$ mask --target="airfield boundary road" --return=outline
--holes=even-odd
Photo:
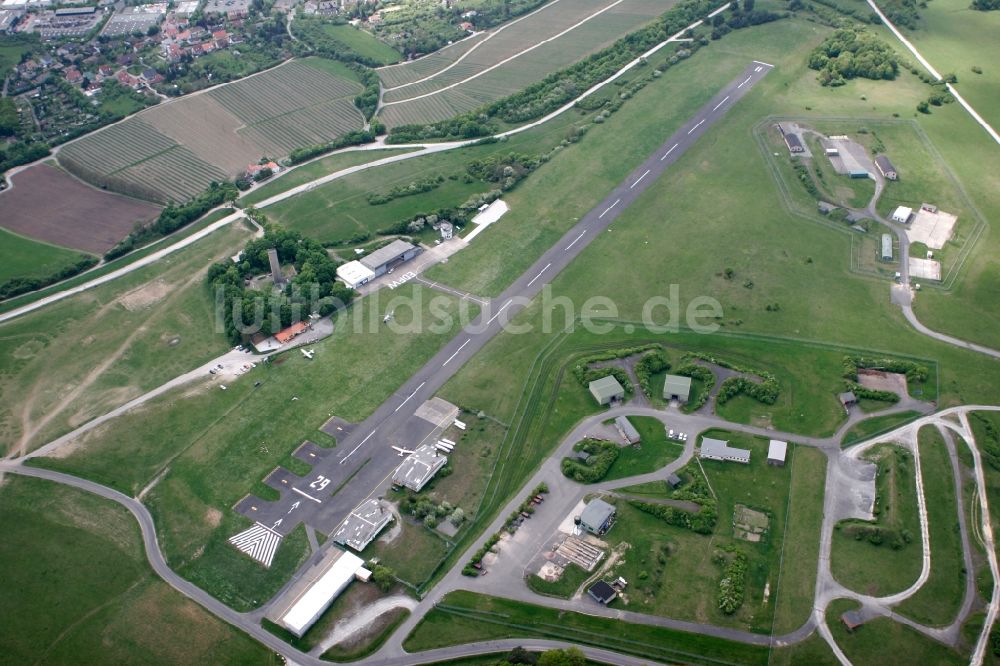
[[[334,453],[315,464],[310,475],[287,485],[276,502],[267,502],[251,497],[240,504],[244,514],[282,534],[289,534],[301,521],[328,534],[356,507],[383,487],[401,460],[391,446],[406,444],[404,432],[417,431],[419,441],[433,434],[426,421],[414,416],[415,409],[432,396],[470,359],[478,352],[557,275],[603,232],[740,99],[773,68],[770,64],[755,61],[711,99],[601,201],[497,298],[484,307],[480,316],[448,343],[389,399],[338,443]],[[320,496],[317,490],[340,488],[335,496]]]

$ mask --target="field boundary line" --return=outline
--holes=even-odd
[[[431,97],[452,89],[469,82],[496,69],[517,58],[558,39],[584,24],[625,1],[626,0],[614,0],[614,2],[591,14],[580,21],[553,36],[538,42],[527,48],[494,64],[487,68],[467,78],[426,94],[391,102],[384,102],[382,106],[387,107]]]
[[[475,44],[465,53],[449,65],[423,78],[411,82],[388,88],[384,88],[382,92],[389,92],[428,81],[446,72],[457,65],[482,45],[508,28],[532,16],[557,4],[561,0],[552,0],[541,7],[506,24],[489,34],[479,42]],[[388,66],[390,67],[407,64],[406,62]],[[436,55],[445,49],[441,49],[430,55]],[[476,36],[473,33],[470,38]]]

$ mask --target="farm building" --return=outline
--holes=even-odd
[[[881,259],[884,261],[891,261],[893,258],[893,242],[891,234],[882,234],[881,241]]]
[[[419,248],[408,242],[397,239],[385,246],[360,259],[361,264],[373,272],[375,278],[387,273],[400,264],[411,259],[421,252]]]
[[[783,136],[787,147],[791,153],[804,153],[804,148],[798,135],[790,133],[784,133]]]
[[[893,211],[891,218],[894,222],[904,224],[908,222],[913,212],[912,208],[903,206],[899,206]]]
[[[729,446],[727,441],[704,437],[701,444],[700,457],[704,459],[723,461],[733,461],[748,464],[750,460],[750,451]]]
[[[332,546],[318,563],[314,565],[273,604],[267,614],[268,619],[286,629],[298,637],[302,637],[305,633],[347,586],[358,576],[367,577],[367,571],[363,566],[364,562],[360,557]]]
[[[869,172],[863,169],[853,169],[848,172],[849,177],[852,179],[864,179],[869,178]]]
[[[616,516],[616,510],[614,506],[598,498],[590,501],[585,507],[580,517],[580,525],[587,531],[599,536],[605,534],[613,526]]]
[[[284,344],[305,332],[310,328],[310,324],[301,321],[295,323],[288,327],[273,335],[279,344]]]
[[[684,376],[667,374],[665,378],[663,396],[665,400],[677,400],[683,403],[688,402],[691,385],[691,378]]]
[[[615,419],[616,428],[623,439],[627,444],[638,444],[641,440],[641,436],[626,416],[620,416]]]
[[[886,178],[894,181],[898,179],[898,174],[895,168],[889,159],[889,158],[884,155],[879,155],[875,157],[874,163],[881,174]]]
[[[331,537],[335,542],[361,552],[393,518],[392,513],[384,508],[381,502],[376,499],[370,499],[363,503],[352,512],[337,529]]]
[[[840,394],[839,399],[841,403],[846,409],[853,405],[857,403],[857,398],[852,391],[848,391]]]
[[[587,591],[589,596],[601,604],[607,605],[617,597],[617,591],[608,583],[604,581],[596,581]]]
[[[666,480],[668,485],[673,489],[677,489],[683,482],[680,476],[675,473],[671,473]]]
[[[622,400],[625,394],[625,390],[614,376],[611,375],[595,380],[589,383],[589,390],[598,403],[602,405],[606,405],[616,400]]]
[[[433,477],[439,470],[447,464],[448,458],[431,445],[422,445],[406,458],[397,468],[392,477],[392,485],[407,488],[418,493]]]
[[[337,268],[336,273],[337,277],[349,287],[355,289],[371,280],[375,277],[375,273],[370,269],[359,261],[354,260],[343,264]]]
[[[787,449],[787,442],[772,439],[769,443],[767,462],[769,465],[780,466],[784,466],[786,461]]]

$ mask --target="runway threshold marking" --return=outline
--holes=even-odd
[[[427,382],[423,382],[408,396],[404,400],[393,412],[398,412],[420,389]]]
[[[442,365],[443,368],[445,366],[458,355],[461,351],[471,340],[471,338],[465,341]]]
[[[664,161],[678,146],[680,144],[676,143],[668,150],[664,154],[660,159],[660,161]]]
[[[694,126],[686,133],[689,135],[692,133],[705,122],[705,119],[703,118]]]
[[[714,111],[718,110],[730,97],[728,94],[727,96],[714,107],[713,110]]]
[[[321,505],[322,501],[312,496],[305,492],[293,487],[292,490],[302,496]]]
[[[374,435],[377,429],[377,428],[370,433],[343,458],[338,464],[343,464],[363,445]]]
[[[527,287],[530,287],[551,265],[551,263],[549,263],[527,284]]]
[[[564,249],[564,251],[568,251],[569,250],[585,235],[586,231],[587,230],[584,230]]]
[[[503,311],[505,309],[512,303],[512,298],[504,304],[490,320],[488,320],[487,325],[491,324]]]
[[[748,76],[745,80],[738,85],[738,88],[741,88],[752,79],[752,76]]]
[[[620,198],[613,203],[599,215],[598,219],[601,219],[610,211],[620,202]]]
[[[775,66],[771,64],[761,61],[754,60],[753,62],[764,66],[773,68]]]
[[[648,168],[630,187],[630,189],[632,189],[637,185],[651,172]]]

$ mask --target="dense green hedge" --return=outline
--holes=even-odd
[[[742,376],[730,377],[721,384],[716,400],[718,404],[723,404],[738,395],[744,394],[764,404],[775,404],[780,393],[780,386],[776,378],[769,372],[740,366],[708,354],[697,352],[691,352],[686,355],[687,359],[697,358],[746,375],[757,375],[763,380],[759,383]]]
[[[297,149],[293,150],[289,156],[289,160],[290,164],[295,165],[321,155],[350,146],[366,144],[375,141],[375,137],[372,133],[364,131],[354,131],[341,136],[330,142]]]
[[[31,278],[17,277],[12,278],[0,285],[0,299],[6,299],[40,289],[77,275],[97,264],[98,258],[91,256],[82,256],[74,262],[54,272],[47,276]]]
[[[710,396],[711,390],[715,382],[715,377],[711,370],[703,366],[693,363],[689,363],[675,370],[674,374],[690,377],[695,380],[698,380],[705,384],[705,389],[699,393],[695,400],[689,400],[684,406],[685,411],[690,412],[696,411],[702,407],[708,400]]]
[[[658,518],[671,525],[684,528],[700,534],[709,534],[713,532],[718,520],[717,502],[710,492],[701,472],[692,467],[679,470],[678,475],[689,480],[685,485],[671,493],[671,499],[692,502],[699,505],[700,509],[696,513],[674,507],[630,498],[629,504],[642,511]]]
[[[565,476],[580,483],[594,483],[603,479],[619,456],[620,450],[619,446],[613,442],[589,439],[580,442],[574,446],[573,451],[589,453],[589,457],[586,462],[570,457],[562,458],[561,469]]]
[[[670,369],[670,363],[665,353],[661,351],[655,350],[644,355],[635,365],[635,371],[640,386],[647,396],[653,397],[656,393],[651,383],[653,375]]]
[[[718,607],[723,613],[730,615],[734,613],[743,605],[745,594],[745,587],[749,562],[747,555],[741,550],[731,546],[717,552],[718,558],[723,564],[723,572],[718,585]],[[731,553],[731,557],[727,558],[725,552]]]
[[[900,359],[857,356],[845,356],[843,360],[843,378],[854,381],[858,381],[858,369],[870,369],[893,373],[905,374],[908,382],[923,383],[929,379],[930,371],[927,366],[912,361]]]
[[[236,198],[238,191],[234,184],[213,182],[206,191],[182,205],[169,205],[163,209],[155,222],[144,227],[137,228],[104,255],[105,260],[110,261],[131,251],[141,244],[172,233],[198,219],[212,209],[221,205],[227,201]]]

